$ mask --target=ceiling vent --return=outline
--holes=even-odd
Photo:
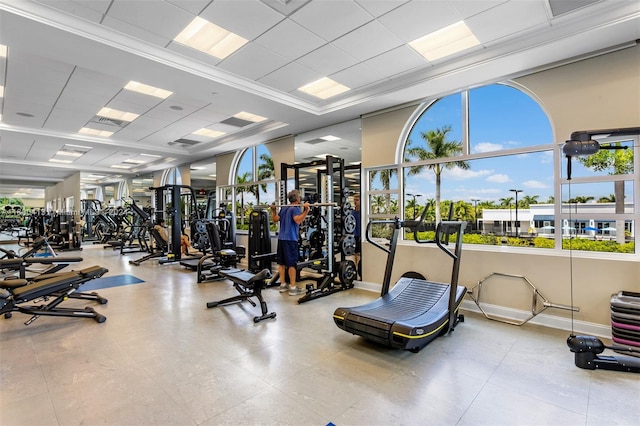
[[[551,12],[554,18],[564,14],[574,11],[581,8],[601,1],[602,0],[548,0]]]
[[[176,140],[172,142],[168,142],[168,145],[171,146],[179,145],[186,146],[191,146],[201,143],[198,141],[181,138]]]
[[[95,123],[121,128],[122,128],[128,124],[128,122],[120,120],[105,117],[99,116],[94,116],[90,121],[90,122]]]
[[[224,124],[230,125],[236,127],[244,127],[251,124],[254,124],[254,122],[237,118],[235,117],[231,117],[220,122]]]

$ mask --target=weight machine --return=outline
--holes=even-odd
[[[161,219],[170,223],[170,237],[168,254],[166,259],[159,259],[160,264],[180,261],[182,257],[180,241],[182,233],[187,223],[194,224],[200,219],[199,214],[196,197],[196,193],[191,186],[185,185],[165,185],[160,187],[150,187],[149,189],[155,191],[155,222],[158,223]],[[188,216],[185,221],[182,209],[184,199],[185,212]]]
[[[356,241],[353,234],[356,228],[356,221],[353,210],[348,200],[350,192],[345,183],[345,160],[328,155],[326,159],[300,164],[281,164],[281,176],[284,180],[280,189],[280,204],[284,204],[285,197],[289,190],[287,186],[291,170],[293,174],[294,188],[300,188],[300,172],[305,169],[316,169],[316,189],[321,189],[321,193],[303,194],[304,200],[312,205],[310,213],[300,227],[299,250],[300,260],[296,266],[298,276],[303,269],[310,269],[321,275],[314,279],[316,285],[307,284],[306,292],[297,302],[302,303],[340,291],[353,288],[353,282],[357,274],[355,263],[346,257],[355,254]]]

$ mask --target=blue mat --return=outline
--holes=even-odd
[[[113,276],[108,276],[99,278],[89,281],[82,285],[79,289],[81,291],[85,291],[101,289],[115,287],[132,284],[143,283],[144,281],[132,275],[117,275]]]

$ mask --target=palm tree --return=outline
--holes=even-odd
[[[379,214],[386,213],[387,211],[387,204],[386,199],[383,195],[378,195],[373,197],[371,206],[373,214]]]
[[[411,140],[406,151],[405,161],[409,161],[412,158],[416,158],[421,161],[427,160],[442,159],[453,157],[462,152],[462,144],[458,141],[447,141],[447,135],[451,130],[451,126],[445,126],[435,130],[431,130],[421,133],[421,137],[426,143],[428,150],[420,146],[412,146]],[[424,168],[429,169],[434,172],[436,179],[435,205],[436,209],[436,223],[441,221],[440,203],[441,175],[443,170],[458,167],[464,170],[470,169],[468,162],[460,160],[448,162],[430,164],[410,167],[408,175],[416,175],[421,173]]]
[[[260,161],[257,170],[257,179],[260,181],[266,180],[275,177],[275,166],[273,160],[269,154],[264,153],[259,156]],[[262,192],[266,192],[267,188],[267,184],[264,183],[260,185]],[[257,204],[259,204],[259,190],[256,199],[257,197]]]
[[[473,214],[473,207],[471,204],[461,200],[457,202],[453,205],[454,211],[454,217],[460,220],[464,221],[468,221],[472,220]]]
[[[413,217],[411,218],[415,219],[418,215],[419,204],[415,197],[414,197],[409,200],[408,200],[406,204],[405,211],[412,211],[413,213]]]
[[[379,173],[380,177],[380,180],[382,184],[384,190],[390,190],[390,182],[392,177],[396,174],[397,170],[395,169],[383,169],[381,170],[375,170],[371,171],[370,175],[372,181]]]
[[[528,208],[532,204],[537,204],[538,202],[539,195],[529,196],[530,195],[524,195],[519,203],[519,207],[524,208]]]
[[[613,194],[608,195],[610,196],[604,196],[599,198],[597,202],[600,203],[604,203],[615,202],[615,195]]]
[[[555,197],[553,196],[549,196],[547,202],[547,204],[554,204],[555,202]]]
[[[594,199],[594,197],[592,196],[576,196],[576,197],[569,199],[568,203],[586,203],[589,201]]]
[[[241,175],[238,175],[236,179],[236,183],[241,185],[235,189],[240,193],[241,198],[240,205],[240,209],[241,223],[244,224],[244,192],[252,192],[252,186],[248,186],[242,185],[250,182],[251,178],[251,172],[246,172]]]
[[[501,209],[502,208],[509,208],[514,199],[513,197],[504,197],[506,198],[500,198],[499,200]]]

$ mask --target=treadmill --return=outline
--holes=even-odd
[[[443,221],[437,225],[435,240],[419,240],[417,231],[422,230],[423,217],[420,221],[401,221],[397,218],[392,221],[370,221],[367,227],[366,239],[370,243],[388,253],[384,279],[380,297],[374,301],[357,307],[341,307],[335,310],[333,316],[335,324],[340,328],[355,335],[359,335],[370,341],[394,348],[404,349],[416,353],[437,337],[451,332],[459,322],[464,322],[464,316],[457,313],[467,290],[464,286],[458,285],[462,240],[465,222]],[[453,260],[453,265],[450,283],[433,282],[416,277],[417,273],[406,273],[390,291],[389,286],[398,237],[403,228],[412,228],[415,240],[419,243],[434,243]],[[370,239],[370,226],[375,223],[382,224],[393,224],[393,231],[389,249]],[[449,236],[455,234],[454,251],[448,248]]]

